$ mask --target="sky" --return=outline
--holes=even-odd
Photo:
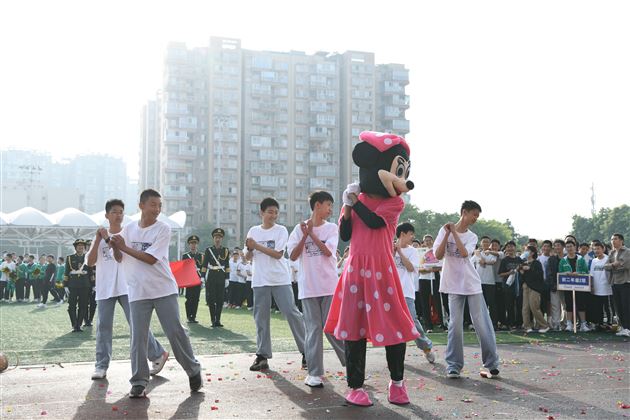
[[[457,212],[461,202],[469,198],[481,203],[484,219],[511,220],[519,233],[540,238],[560,237],[570,231],[572,214],[590,215],[591,187],[594,183],[597,208],[630,204],[629,169],[630,123],[630,1],[448,1],[240,1],[23,1],[0,2],[0,42],[3,59],[0,68],[0,146],[35,148],[49,152],[58,159],[84,153],[106,153],[124,158],[131,176],[137,174],[142,106],[162,84],[162,63],[168,41],[183,41],[190,47],[206,46],[211,36],[240,38],[244,49],[281,51],[298,50],[307,52],[356,50],[374,52],[378,63],[404,63],[410,71],[409,95],[412,103],[405,117],[410,120],[411,178],[416,184],[410,200],[424,211]]]

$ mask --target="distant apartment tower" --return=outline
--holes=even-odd
[[[403,65],[375,65],[374,53],[348,52],[342,54],[256,51],[242,49],[240,40],[212,37],[208,48],[188,49],[183,43],[170,43],[166,54],[163,86],[156,106],[159,130],[156,140],[143,133],[141,172],[150,172],[150,143],[159,150],[159,187],[163,195],[166,213],[183,210],[189,214],[188,226],[195,228],[205,223],[223,227],[234,244],[241,243],[250,226],[260,223],[258,204],[266,196],[276,197],[280,204],[279,222],[291,227],[311,213],[306,199],[311,191],[324,188],[335,196],[335,218],[339,210],[341,193],[347,184],[358,178],[358,170],[352,166],[351,151],[362,130],[391,131],[405,136],[409,131],[409,124],[404,115],[409,102],[404,90],[408,82],[408,72]],[[144,111],[145,127],[150,114]]]
[[[149,188],[159,188],[160,160],[160,144],[159,140],[160,128],[158,110],[158,106],[159,102],[155,100],[150,100],[143,106],[142,113],[141,139],[142,143],[140,149],[140,170],[138,182],[138,189],[143,190]]]

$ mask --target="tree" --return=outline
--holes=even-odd
[[[595,239],[599,239],[608,242],[613,233],[621,233],[625,236],[630,235],[630,206],[626,205],[613,208],[603,208],[597,213],[588,218],[577,215],[573,216],[572,230],[571,233],[581,241],[589,241]]]

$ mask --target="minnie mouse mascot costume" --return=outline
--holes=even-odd
[[[392,134],[373,132],[362,132],[359,137],[361,141],[355,146],[352,155],[353,161],[359,168],[360,184],[350,184],[343,194],[344,204],[339,221],[340,238],[345,241],[351,240],[349,256],[335,292],[324,331],[345,342],[347,381],[350,390],[346,397],[348,404],[371,407],[372,403],[363,386],[365,376],[366,346],[368,339],[375,346],[385,346],[387,362],[391,378],[388,389],[388,402],[395,404],[409,404],[409,399],[403,379],[406,342],[416,339],[419,335],[407,307],[392,253],[393,241],[399,217],[404,208],[404,202],[400,195],[412,189],[414,184],[408,180],[410,150],[404,138]]]

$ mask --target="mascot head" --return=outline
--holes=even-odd
[[[393,134],[366,131],[361,133],[359,137],[361,141],[354,147],[352,155],[354,163],[359,167],[359,173],[361,192],[378,195],[384,197],[395,197],[414,188],[413,182],[406,180],[409,176],[410,164],[409,156],[410,150],[405,139]]]

